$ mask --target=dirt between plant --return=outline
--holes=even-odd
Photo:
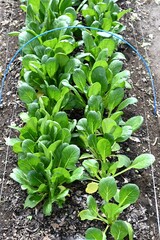
[[[16,90],[20,69],[20,62],[16,60],[7,79],[5,86],[3,108],[0,109],[0,182],[1,186],[0,199],[0,240],[68,240],[82,240],[86,229],[90,226],[97,226],[99,223],[86,221],[81,222],[78,216],[78,212],[85,208],[87,195],[85,192],[85,183],[80,183],[74,184],[71,188],[70,196],[62,209],[58,209],[55,205],[52,216],[49,219],[43,216],[40,206],[34,209],[23,209],[23,204],[26,196],[25,192],[21,191],[19,185],[12,181],[9,176],[12,170],[16,165],[16,156],[5,145],[5,137],[16,134],[10,131],[8,125],[19,122],[18,114],[24,109],[17,97]],[[134,240],[158,240],[159,232],[158,225],[159,217],[158,215],[160,203],[160,175],[159,171],[160,167],[160,153],[159,149],[160,145],[160,130],[157,117],[153,115],[153,97],[150,79],[148,77],[143,65],[129,47],[121,47],[127,57],[126,68],[131,71],[131,82],[134,88],[127,94],[137,97],[139,101],[137,106],[127,109],[126,116],[142,115],[145,120],[143,125],[140,131],[136,132],[132,139],[125,144],[124,149],[132,159],[143,152],[152,152],[156,158],[156,162],[152,168],[146,170],[128,173],[120,179],[124,182],[134,182],[140,187],[141,195],[137,203],[128,210],[123,217],[132,224],[135,232]],[[146,58],[147,53],[155,79],[157,94],[157,100],[158,112],[160,108],[160,94],[159,65],[160,44],[159,40],[160,34],[160,22],[159,18],[160,6],[153,1],[136,1],[121,1],[122,7],[133,7],[133,12],[124,19],[127,26],[126,32],[124,33],[125,39],[132,43]],[[17,39],[8,37],[7,32],[22,28],[23,22],[23,14],[19,9],[19,5],[18,1],[0,1],[0,7],[1,11],[0,28],[0,69],[0,76],[4,71],[6,65],[17,49]],[[98,226],[103,229],[103,224]],[[148,47],[145,52],[144,46]],[[149,43],[149,46],[143,43]]]

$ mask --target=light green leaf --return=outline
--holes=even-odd
[[[94,177],[97,175],[99,169],[99,165],[98,161],[97,161],[94,159],[90,159],[88,160],[84,160],[82,164],[89,174]]]
[[[103,161],[105,161],[107,157],[109,157],[111,154],[111,144],[107,139],[103,138],[102,138],[98,141],[97,146],[97,148],[101,156]]]
[[[128,205],[135,203],[137,200],[139,196],[140,192],[138,186],[134,184],[128,184],[124,185],[121,189],[119,193],[119,206],[124,206],[130,204]]]
[[[120,240],[124,240],[124,239],[128,234],[128,230],[127,226],[125,222],[120,220],[118,220],[114,222],[111,226],[111,235],[115,238],[113,239]]]
[[[101,230],[97,228],[91,228],[87,229],[85,236],[85,240],[106,240],[106,238]]]
[[[99,183],[99,193],[102,198],[107,202],[109,202],[110,199],[115,195],[117,191],[117,187],[115,179],[112,177],[107,177],[102,179],[101,179]]]
[[[88,127],[90,130],[92,134],[94,134],[96,130],[100,127],[101,123],[101,114],[99,112],[93,111],[89,111],[87,115],[87,119]]]
[[[124,97],[124,89],[122,88],[117,88],[115,89],[110,91],[110,92],[107,99],[107,108],[109,109],[110,113],[113,111],[116,106],[118,106]]]
[[[90,210],[86,209],[88,210],[82,210],[79,214],[80,217],[82,221],[85,220],[93,220],[97,218],[92,214]]]
[[[137,169],[141,169],[146,168],[150,166],[154,163],[155,159],[155,157],[151,154],[144,153],[144,154],[139,155],[141,156],[136,157],[134,161],[132,162],[131,167]]]
[[[49,58],[46,62],[45,64],[46,70],[50,78],[54,78],[53,77],[58,69],[58,64],[56,58],[52,57],[53,58]]]
[[[77,87],[83,92],[86,86],[86,76],[83,70],[79,69],[75,69],[75,71],[73,73],[73,80]]]
[[[94,196],[88,196],[87,200],[87,204],[88,208],[92,214],[96,217],[97,217],[98,213],[98,209],[96,201],[93,197]]]
[[[98,82],[93,83],[89,88],[88,91],[88,97],[91,97],[93,95],[99,95],[101,92],[101,84]]]
[[[25,139],[22,143],[22,151],[25,153],[34,153],[35,146],[35,142],[29,139]]]
[[[134,132],[139,129],[142,124],[144,120],[142,116],[137,116],[130,118],[125,124],[125,126],[131,126],[132,127],[132,131]]]
[[[128,98],[121,102],[117,109],[117,111],[123,110],[125,108],[129,105],[134,104],[138,102],[137,98],[133,97],[129,97],[131,98]]]

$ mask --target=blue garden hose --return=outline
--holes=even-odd
[[[153,94],[154,102],[154,113],[156,116],[157,112],[157,106],[156,91],[153,76],[152,76],[150,68],[147,62],[144,58],[133,45],[132,45],[127,41],[118,35],[114,33],[104,30],[94,27],[89,27],[81,25],[76,25],[78,26],[73,26],[61,27],[49,30],[38,35],[34,37],[27,42],[20,48],[16,52],[14,56],[12,58],[7,66],[6,71],[5,69],[4,75],[2,79],[1,87],[0,92],[0,105],[2,105],[3,101],[3,97],[2,97],[5,81],[10,69],[11,65],[19,54],[25,47],[36,39],[45,35],[49,33],[54,32],[59,30],[70,29],[76,29],[74,28],[82,29],[86,29],[93,30],[106,33],[120,40],[129,46],[138,56],[143,63],[147,71],[151,81]]]

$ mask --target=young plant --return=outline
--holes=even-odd
[[[107,240],[108,231],[115,240],[124,240],[128,235],[129,240],[133,240],[133,230],[131,224],[125,221],[119,219],[120,214],[122,214],[124,210],[137,201],[140,192],[138,186],[134,184],[128,184],[124,185],[121,189],[117,188],[116,180],[112,177],[107,177],[101,179],[98,185],[98,192],[102,199],[102,205],[99,207],[95,200],[93,196],[88,196],[87,201],[87,205],[88,209],[82,210],[79,214],[81,220],[97,220],[103,222],[106,226],[104,232],[97,228],[90,228],[86,231],[85,240]]]

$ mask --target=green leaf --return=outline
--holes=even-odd
[[[119,22],[120,18],[121,18],[127,13],[132,11],[132,9],[130,8],[119,12],[117,15],[117,19]]]
[[[101,156],[103,161],[105,161],[107,157],[109,157],[111,154],[111,146],[110,142],[106,139],[105,138],[101,138],[98,142],[97,144],[97,148]]]
[[[109,202],[110,199],[115,195],[117,191],[117,187],[115,179],[112,177],[107,177],[102,179],[101,179],[99,183],[99,193],[102,198],[107,202]]]
[[[134,184],[128,184],[124,185],[121,189],[119,193],[119,206],[124,206],[130,204],[128,205],[135,203],[137,200],[139,196],[140,192],[138,186]]]
[[[49,58],[46,62],[45,64],[46,70],[50,78],[54,78],[53,77],[58,69],[58,64],[56,58],[52,57],[53,58]]]
[[[110,63],[109,68],[112,72],[113,74],[113,76],[114,76],[121,71],[121,70],[123,66],[123,62],[118,60],[114,60]]]
[[[92,212],[91,211],[87,209],[88,210],[82,210],[79,214],[80,217],[82,221],[85,220],[93,220],[97,218],[92,214]]]
[[[106,238],[103,234],[103,233],[100,229],[96,228],[92,228],[94,227],[87,229],[85,236],[85,240],[106,240]]]
[[[70,178],[69,182],[74,182],[74,181],[83,179],[84,169],[83,167],[79,167],[75,169],[72,174]]]
[[[22,141],[18,138],[13,138],[7,137],[9,138],[5,138],[5,144],[9,146],[13,146],[17,143],[21,142]]]
[[[90,130],[92,134],[94,134],[96,130],[100,127],[101,123],[101,114],[99,112],[93,111],[89,111],[87,115],[87,119],[88,127]]]
[[[33,0],[28,0],[28,6],[30,3],[32,7],[34,12],[36,13],[34,14],[38,14],[39,13],[40,5],[40,0],[35,0],[37,1]]]
[[[86,193],[91,194],[95,193],[96,191],[97,193],[98,187],[98,183],[94,182],[90,182],[92,183],[87,184],[86,190],[85,188]]]
[[[103,93],[106,92],[106,91],[108,87],[108,83],[107,79],[106,72],[105,68],[101,66],[97,66],[99,67],[95,67],[92,71],[91,74],[91,78],[93,83],[98,82],[101,84],[101,89]]]
[[[112,203],[106,203],[106,204],[102,206],[102,211],[107,217],[108,223],[111,224],[115,221],[118,215],[117,212],[119,208],[120,207],[116,204]]]
[[[48,199],[44,202],[43,208],[43,212],[45,216],[50,216],[52,212],[52,201]]]
[[[88,159],[90,160],[84,160],[82,164],[89,174],[94,177],[96,176],[99,170],[99,165],[98,161],[97,161],[93,159]]]
[[[80,149],[75,145],[70,145],[66,147],[65,147],[62,152],[62,156],[60,164],[61,167],[63,167],[67,169],[73,170],[75,169],[75,165],[77,162],[79,158],[80,154]]]
[[[122,88],[117,88],[115,89],[110,91],[110,92],[107,99],[107,108],[109,109],[110,113],[113,111],[116,106],[118,106],[124,97],[124,89]]]
[[[50,99],[55,99],[53,100],[58,101],[61,95],[61,93],[59,89],[55,86],[53,85],[51,85],[47,87],[47,94]]]
[[[40,186],[43,182],[44,184],[44,176],[40,173],[36,172],[38,171],[32,170],[27,174],[27,178],[31,185],[34,186]]]
[[[63,14],[63,13],[66,9],[67,8],[71,6],[72,6],[72,1],[70,0],[61,0],[59,6],[60,13]]]
[[[144,120],[142,116],[137,116],[130,118],[125,124],[125,126],[131,126],[132,127],[132,131],[134,132],[139,129],[142,124]]]
[[[111,226],[111,235],[115,238],[113,239],[120,240],[124,240],[124,239],[128,234],[128,230],[127,226],[125,222],[120,220],[118,220],[114,222]]]
[[[33,153],[34,153],[35,146],[35,142],[29,139],[25,139],[22,143],[22,151],[25,153],[30,153],[28,152]]]
[[[26,83],[23,82],[18,89],[19,98],[25,103],[30,104],[28,103],[32,103],[36,98],[37,100],[37,96],[35,91],[34,88],[33,88]]]
[[[65,67],[65,73],[71,73],[71,75],[74,71],[76,67],[77,69],[81,64],[80,60],[79,60],[75,58],[72,59],[72,57],[67,63]]]
[[[108,50],[108,56],[110,57],[113,53],[116,47],[116,44],[114,40],[110,39],[105,39],[101,41],[99,45],[99,46],[101,49],[101,50],[105,48],[109,49]]]
[[[50,39],[43,42],[43,45],[50,48],[54,49],[54,48],[57,43],[57,38],[53,38],[55,39]]]
[[[93,197],[94,196],[88,196],[87,200],[87,204],[88,208],[92,214],[96,217],[97,217],[98,213],[98,209],[96,201]]]
[[[122,128],[122,132],[120,137],[117,139],[115,140],[118,142],[123,142],[130,138],[130,137],[132,133],[132,127],[130,126],[123,126]]]
[[[56,113],[54,117],[54,121],[58,122],[62,128],[68,128],[69,123],[67,114],[65,113],[67,112],[63,112],[59,111],[61,112]]]
[[[118,159],[118,163],[117,167],[120,168],[125,167],[123,166],[128,167],[129,167],[131,163],[130,159],[125,155],[119,154],[117,155]]]
[[[60,52],[64,53],[68,55],[68,54],[72,53],[75,48],[75,45],[74,44],[69,42],[70,41],[64,40],[62,40],[56,44],[55,51],[56,53]]]
[[[138,102],[137,98],[133,97],[129,97],[131,98],[128,98],[121,102],[117,109],[117,111],[123,110],[125,108],[129,105],[134,104]]]
[[[78,87],[83,93],[86,86],[86,76],[83,70],[79,69],[75,69],[75,71],[73,73],[73,80],[77,87]]]
[[[88,91],[88,97],[91,97],[93,95],[100,95],[101,91],[101,84],[98,82],[93,83],[89,88]]]
[[[110,118],[105,118],[104,120],[103,118],[102,124],[102,128],[104,135],[106,133],[110,134],[114,134],[113,133],[115,130],[117,126],[117,123],[113,120]]]
[[[18,168],[14,168],[12,173],[10,175],[11,178],[15,181],[21,184],[22,185],[29,185],[29,183],[26,177],[26,173],[25,175],[24,172]]]
[[[92,48],[94,48],[95,47],[95,43],[93,37],[91,36],[92,35],[87,32],[87,31],[83,31],[82,34],[83,39],[86,49],[87,52],[90,52]]]
[[[25,201],[24,208],[33,208],[38,204],[44,199],[45,195],[41,194],[36,194],[32,195],[28,195],[28,196]]]
[[[134,161],[132,162],[131,167],[137,169],[141,169],[146,168],[150,166],[154,163],[155,159],[155,157],[151,154],[144,153],[144,154],[139,155],[141,156],[136,157]]]

